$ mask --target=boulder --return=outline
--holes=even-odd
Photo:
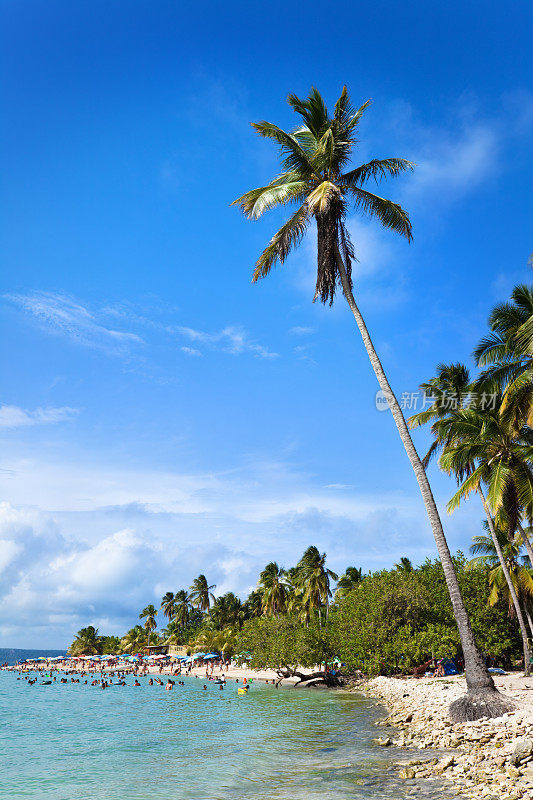
[[[516,766],[531,755],[533,751],[533,740],[529,737],[523,737],[516,740],[514,744],[511,756],[511,763]]]

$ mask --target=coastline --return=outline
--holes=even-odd
[[[492,800],[529,800],[533,797],[533,679],[525,679],[522,674],[510,674],[506,676],[495,676],[496,687],[515,701],[515,711],[495,719],[482,719],[472,722],[453,724],[448,719],[447,710],[450,703],[464,693],[466,688],[464,677],[455,677],[420,679],[380,677],[359,682],[352,690],[383,703],[390,713],[376,724],[384,729],[385,735],[376,739],[377,745],[416,748],[421,751],[420,758],[399,760],[396,763],[407,786],[421,779],[438,776],[449,781],[456,796]],[[433,751],[438,749],[448,751],[444,757],[436,758]]]

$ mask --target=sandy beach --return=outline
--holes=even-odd
[[[381,727],[381,734],[376,741],[383,746],[414,747],[421,751],[419,759],[398,759],[397,766],[406,784],[416,784],[419,780],[439,776],[449,780],[456,796],[494,800],[531,800],[533,796],[533,678],[525,678],[521,672],[504,676],[495,676],[496,687],[515,701],[516,710],[497,719],[481,719],[476,721],[452,725],[448,718],[448,708],[451,702],[465,692],[465,680],[462,676],[433,679],[387,678],[381,677],[362,682],[356,690],[383,701],[390,714],[378,723]],[[446,750],[448,754],[438,758],[431,752],[435,749]]]

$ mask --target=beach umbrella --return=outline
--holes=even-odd
[[[209,653],[203,656],[204,660],[208,659],[219,658],[219,654],[215,653]]]

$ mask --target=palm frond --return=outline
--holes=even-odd
[[[316,88],[312,87],[307,99],[303,100],[299,98],[294,94],[289,94],[287,98],[288,103],[304,120],[307,126],[318,139],[323,133],[329,122],[329,118],[327,108],[322,97]]]
[[[352,188],[360,186],[369,178],[373,178],[378,184],[383,178],[390,177],[395,177],[405,171],[411,171],[416,167],[414,163],[402,158],[390,158],[386,159],[374,159],[341,176],[341,183],[347,187]]]
[[[508,485],[511,475],[511,469],[500,459],[491,465],[490,475],[488,479],[487,492],[487,498],[494,514],[498,511],[502,504],[504,497],[506,488]]]
[[[349,133],[356,127],[360,121],[366,108],[373,102],[369,99],[359,107],[359,109],[351,116],[349,120],[346,124],[346,131]]]
[[[279,178],[267,186],[254,189],[232,202],[232,205],[239,205],[245,216],[250,219],[257,219],[266,211],[278,205],[284,205],[297,200],[302,201],[305,199],[307,187],[308,185],[306,181],[298,180],[287,180],[282,183]]]
[[[253,282],[265,277],[268,275],[272,267],[277,261],[283,263],[293,248],[299,244],[306,231],[309,220],[309,210],[306,203],[301,206],[281,228],[277,232],[271,239],[268,245],[259,258],[256,264],[253,275]]]
[[[359,187],[352,187],[350,191],[353,195],[356,208],[361,211],[377,218],[384,227],[392,230],[404,236],[410,241],[412,238],[412,228],[408,213],[397,204]]]
[[[282,129],[272,123],[266,121],[262,121],[258,123],[252,123],[252,127],[256,129],[260,135],[266,138],[270,138],[277,142],[280,147],[284,166],[286,171],[296,171],[300,173],[302,177],[309,178],[313,176],[317,177],[313,166],[308,156],[295,136],[282,130]]]
[[[493,363],[496,361],[501,361],[505,356],[507,352],[507,347],[501,336],[494,332],[487,335],[480,340],[473,353],[473,358],[478,366],[485,366]]]
[[[447,505],[447,509],[448,513],[452,513],[460,504],[461,500],[466,499],[471,492],[478,489],[481,480],[483,475],[483,467],[480,466],[466,479],[449,501]]]

